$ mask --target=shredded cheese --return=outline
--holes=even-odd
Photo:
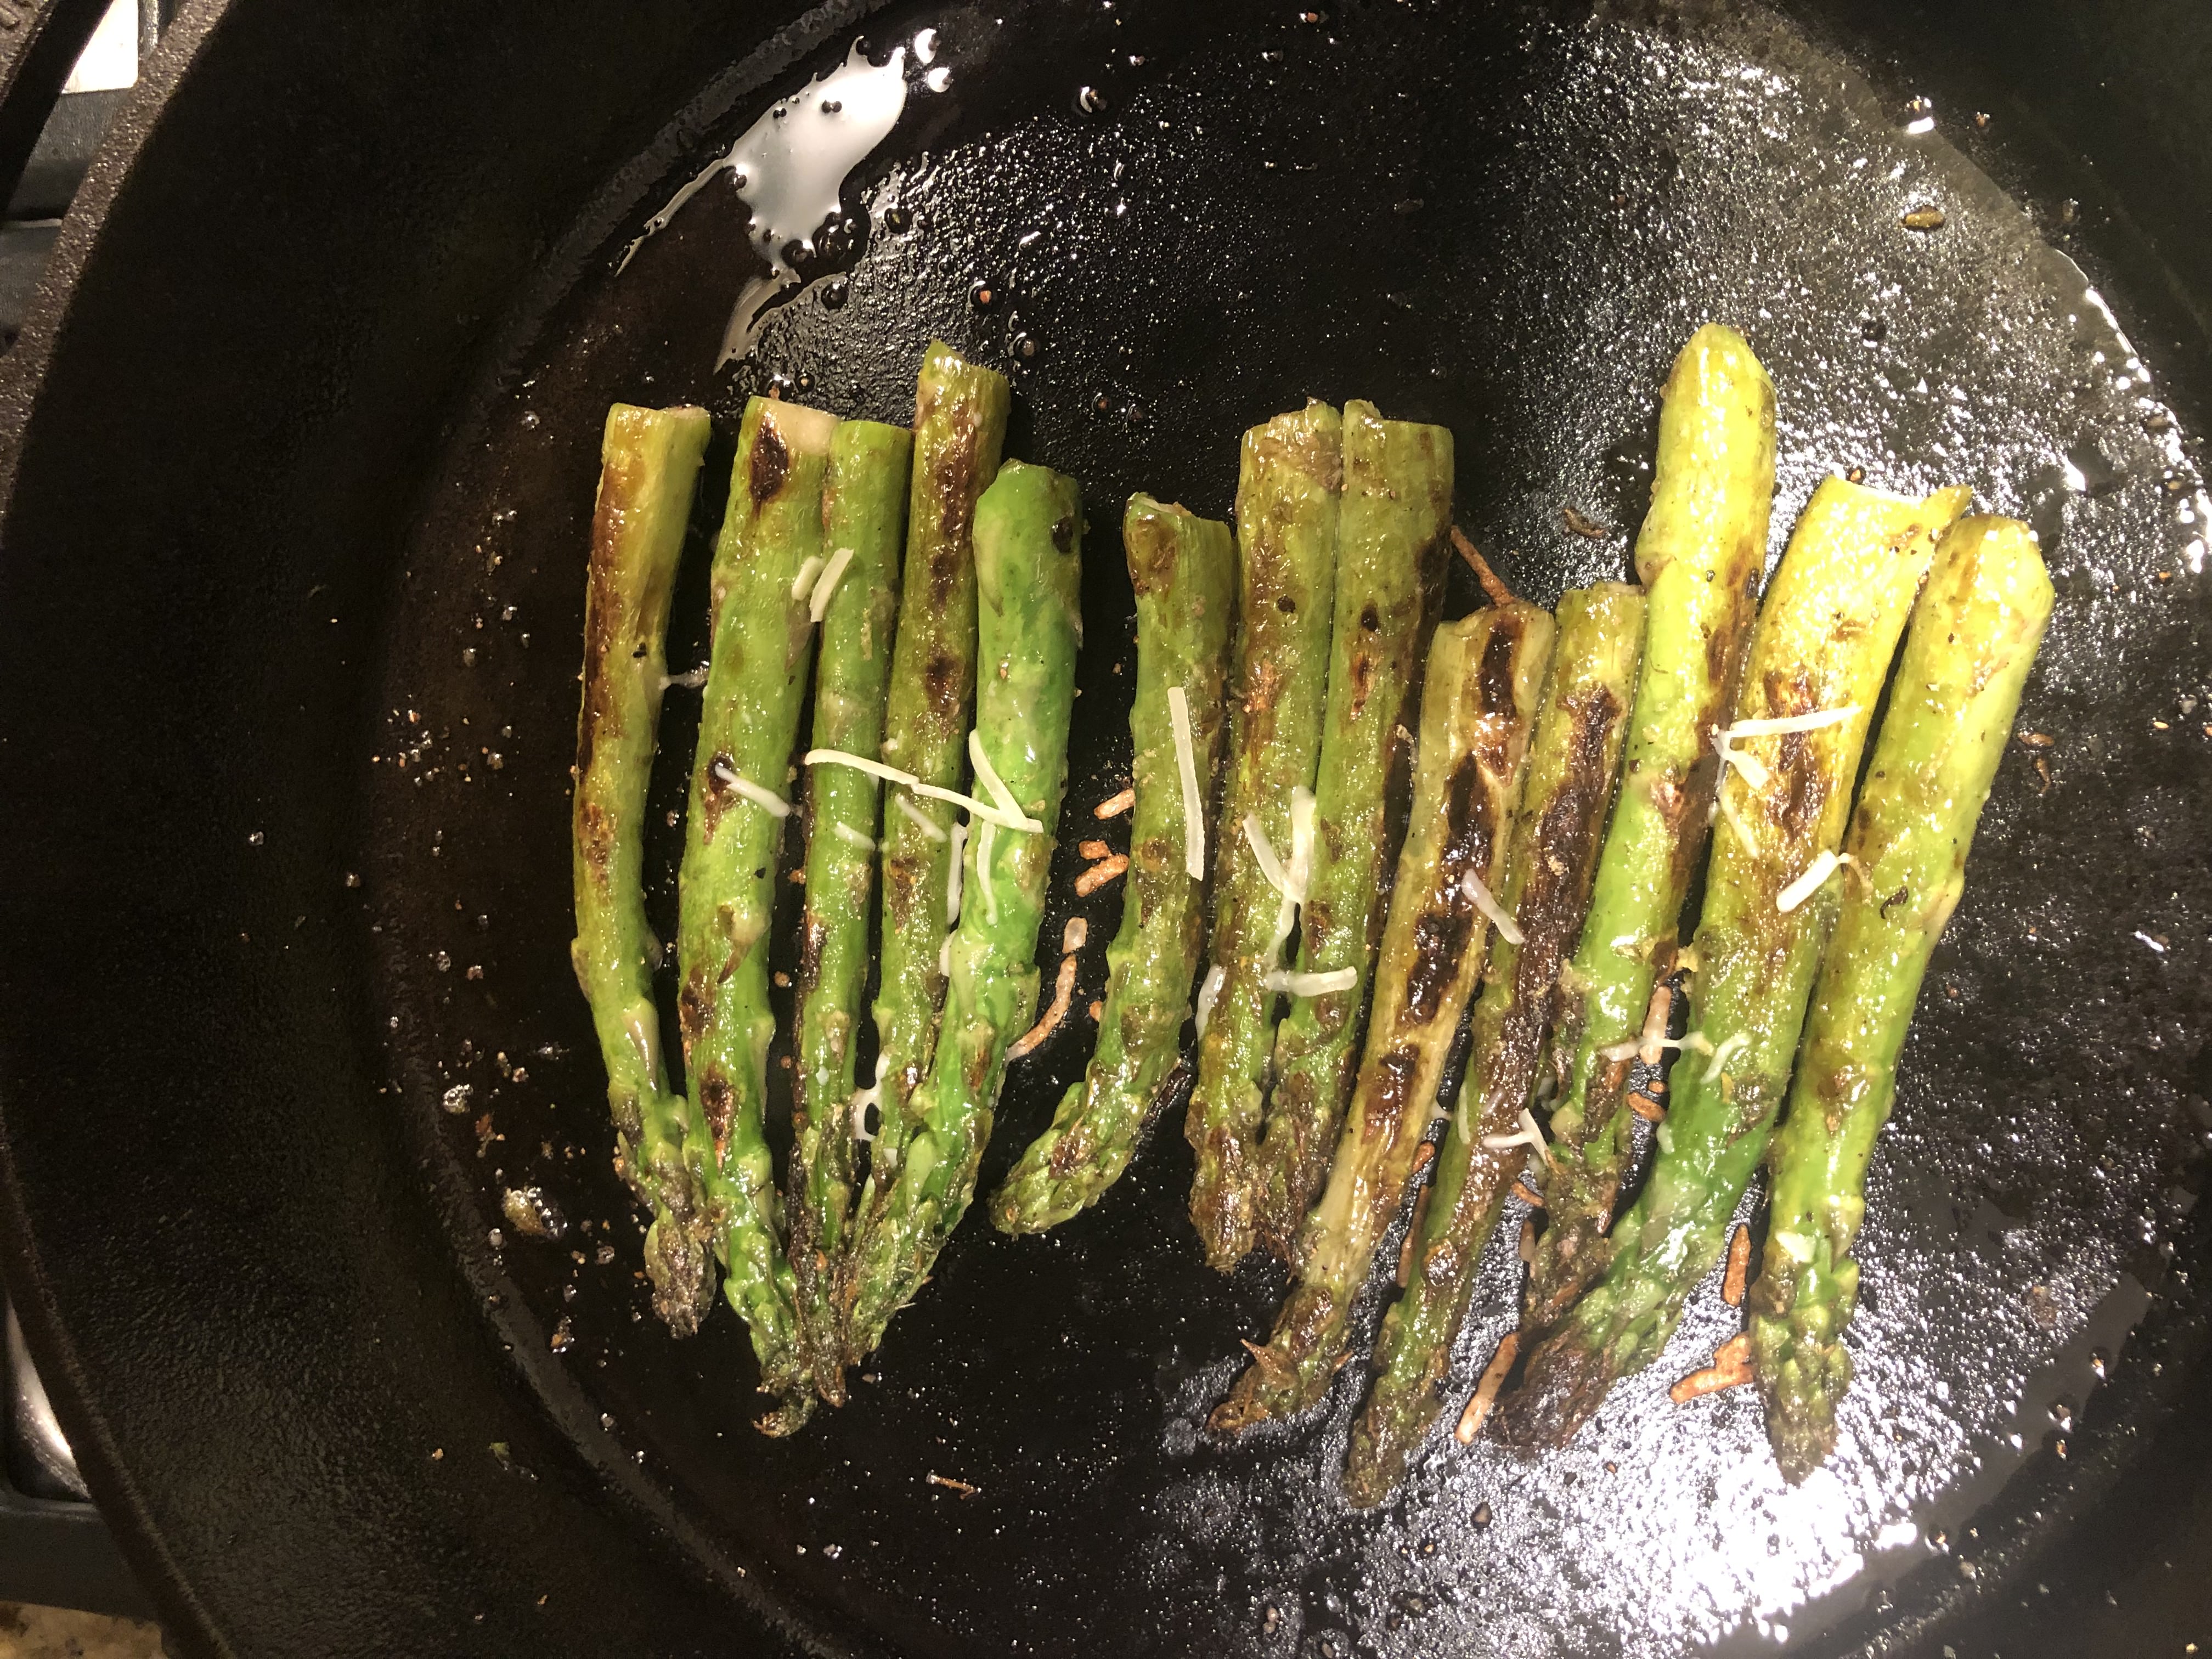
[[[1812,1261],[1815,1251],[1815,1243],[1813,1238],[1802,1233],[1788,1231],[1777,1231],[1772,1236],[1775,1243],[1796,1263],[1806,1264]]]
[[[1482,1136],[1480,1145],[1487,1151],[1508,1151],[1516,1146],[1526,1146],[1536,1150],[1548,1166],[1553,1163],[1544,1136],[1531,1111],[1524,1107],[1519,1114],[1517,1128],[1510,1134]]]
[[[947,841],[946,831],[934,823],[903,795],[893,795],[891,799],[894,805],[930,840],[941,843]]]
[[[811,622],[817,625],[822,623],[835,590],[854,557],[854,550],[848,546],[838,549],[830,556],[813,584],[809,607]]]
[[[874,1133],[867,1126],[868,1109],[880,1104],[880,1080],[877,1085],[854,1093],[849,1105],[851,1131],[855,1139],[867,1143],[874,1139]]]
[[[1257,813],[1248,813],[1243,822],[1244,835],[1263,876],[1287,905],[1293,906],[1298,902],[1292,892],[1288,878]]]
[[[1469,869],[1462,878],[1462,890],[1475,905],[1477,908],[1498,930],[1502,939],[1510,945],[1518,947],[1523,943],[1523,936],[1512,917],[1509,915],[1476,872]]]
[[[832,824],[833,831],[841,841],[863,853],[874,853],[877,844],[873,839],[850,825],[840,822]]]
[[[1202,802],[1200,791],[1187,695],[1182,686],[1172,686],[1167,692],[1182,795],[1186,873],[1192,880],[1201,880],[1204,875],[1206,836]]]
[[[1001,826],[1040,834],[1043,828],[1041,822],[1025,814],[986,753],[979,730],[970,729],[968,738],[968,749],[978,780],[992,797]]]
[[[944,800],[969,812],[973,818],[991,820],[1004,828],[1035,832],[1042,830],[1042,823],[1015,811],[1011,817],[1000,808],[957,792],[922,782],[909,772],[843,750],[819,747],[807,751],[802,758],[805,765],[836,764],[858,769],[887,781],[900,784],[922,797]],[[971,753],[975,748],[971,732]]]
[[[948,927],[957,926],[963,902],[963,854],[969,831],[966,824],[955,822],[951,832],[951,855],[947,876],[946,901],[946,921]]]
[[[1814,858],[1803,872],[1781,890],[1776,899],[1778,910],[1784,914],[1792,913],[1809,898],[1833,875],[1842,860],[1834,851],[1824,851]]]
[[[665,674],[661,677],[660,686],[663,692],[676,687],[699,689],[706,684],[709,671],[708,665],[703,664],[683,674],[672,675]]]
[[[1263,976],[1262,984],[1268,990],[1283,992],[1296,997],[1310,998],[1350,990],[1358,986],[1358,969],[1349,966],[1333,970],[1309,971],[1271,969]]]
[[[994,820],[985,819],[975,831],[975,846],[976,885],[982,895],[986,922],[995,927],[999,921],[999,908],[990,872],[999,824]]]
[[[824,566],[824,561],[821,556],[810,555],[802,562],[792,585],[790,597],[794,603],[805,602]]]
[[[719,757],[710,766],[710,775],[735,790],[739,794],[779,820],[788,818],[793,810],[790,803],[771,791],[743,777]]]
[[[1194,1017],[1197,1035],[1202,1038],[1225,981],[1225,968],[1217,964],[1209,969],[1197,995]]]
[[[1862,706],[1854,704],[1792,716],[1760,718],[1736,721],[1719,734],[1726,740],[1809,732],[1843,723],[1860,712]]]
[[[1712,1043],[1701,1032],[1689,1031],[1681,1038],[1660,1036],[1650,1045],[1658,1049],[1676,1048],[1710,1055],[1715,1052]],[[1598,1049],[1598,1058],[1609,1062],[1635,1056],[1644,1045],[1647,1039],[1638,1036]]]
[[[1751,1039],[1747,1033],[1737,1032],[1725,1038],[1712,1049],[1711,1060],[1701,1079],[1704,1083],[1712,1083],[1719,1079],[1724,1067],[1737,1052],[1749,1046]]]

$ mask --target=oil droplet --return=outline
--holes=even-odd
[[[951,73],[948,68],[940,65],[931,69],[922,76],[922,84],[930,92],[941,94],[948,88],[951,82]]]
[[[1079,88],[1077,94],[1077,103],[1079,109],[1085,113],[1096,114],[1103,111],[1107,105],[1103,96],[1096,88],[1086,85]]]
[[[535,428],[540,425],[542,417],[534,410],[525,410],[520,418],[520,424],[526,429]]]
[[[849,296],[849,284],[846,278],[840,276],[832,279],[823,284],[819,291],[819,301],[823,308],[829,310],[841,309],[846,303]]]

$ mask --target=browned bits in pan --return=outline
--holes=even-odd
[[[1627,1096],[1627,1103],[1631,1109],[1639,1117],[1654,1123],[1662,1121],[1665,1116],[1665,1109],[1660,1103],[1645,1093],[1635,1091]]]
[[[1577,536],[1595,540],[1607,539],[1613,532],[1610,528],[1588,517],[1571,503],[1561,507],[1561,516],[1567,528]]]
[[[1112,857],[1112,850],[1109,844],[1102,840],[1091,839],[1081,842],[1079,846],[1079,853],[1083,859],[1094,860]]]
[[[1528,1186],[1524,1181],[1516,1178],[1512,1184],[1510,1190],[1512,1195],[1520,1199],[1533,1209],[1540,1209],[1544,1207],[1541,1196]]]
[[[1075,884],[1075,891],[1079,896],[1087,896],[1103,886],[1125,874],[1130,862],[1127,856],[1116,854],[1093,865],[1078,878]]]
[[[1751,1252],[1751,1237],[1748,1226],[1740,1225],[1735,1228],[1729,1246],[1722,1293],[1724,1303],[1732,1307],[1742,1305],[1747,1285]]]
[[[1902,215],[1901,222],[1905,228],[1918,232],[1928,233],[1942,228],[1947,222],[1947,216],[1942,209],[1932,205],[1923,205],[1911,210]]]
[[[1494,606],[1511,604],[1515,597],[1510,588],[1494,572],[1465,535],[1455,526],[1450,528],[1449,535],[1455,549],[1473,570],[1487,599]]]
[[[927,1483],[952,1491],[964,1498],[978,1494],[979,1488],[969,1483],[955,1478],[944,1476],[932,1471],[926,1474]]]
[[[1008,1060],[1020,1059],[1045,1043],[1065,1019],[1070,1006],[1077,974],[1078,958],[1071,954],[1063,956],[1056,977],[1052,1000],[1030,1030],[1013,1043],[1007,1051]]]
[[[1102,802],[1093,809],[1094,818],[1104,820],[1127,813],[1133,808],[1135,798],[1133,787],[1122,790]]]
[[[1455,1431],[1455,1437],[1459,1445],[1468,1445],[1478,1437],[1516,1358],[1520,1336],[1516,1332],[1505,1334],[1484,1372]]]
[[[1669,1399],[1677,1405],[1686,1404],[1708,1395],[1749,1383],[1754,1376],[1749,1334],[1741,1333],[1723,1344],[1716,1351],[1711,1366],[1681,1378],[1669,1391]]]

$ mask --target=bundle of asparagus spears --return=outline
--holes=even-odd
[[[1550,614],[1508,593],[1462,538],[1492,602],[1440,625],[1454,477],[1449,433],[1316,402],[1244,434],[1234,528],[1135,495],[1122,526],[1139,623],[1127,877],[1093,1059],[987,1206],[1005,1232],[1043,1231],[1102,1199],[1186,1075],[1194,1225],[1218,1269],[1264,1246],[1292,1275],[1282,1314],[1212,1421],[1226,1434],[1316,1405],[1353,1350],[1357,1301],[1401,1209],[1413,1212],[1344,1480],[1356,1504],[1387,1496],[1440,1413],[1485,1247],[1516,1198],[1530,1210],[1521,1316],[1458,1422],[1465,1443],[1496,1402],[1504,1437],[1525,1448],[1561,1440],[1663,1348],[1763,1158],[1772,1163],[1773,1223],[1729,1382],[1758,1380],[1784,1472],[1801,1479],[1833,1444],[1865,1172],[1927,957],[1959,895],[1965,857],[2050,606],[2050,584],[2023,526],[1960,516],[1963,489],[1911,501],[1832,478],[1814,496],[1760,607],[1775,462],[1773,388],[1743,339],[1710,324],[1686,345],[1666,387],[1652,498],[1629,583],[1571,590]],[[575,801],[576,964],[606,1059],[621,1170],[653,1215],[645,1252],[657,1310],[681,1334],[705,1315],[716,1261],[775,1403],[761,1426],[788,1433],[879,1343],[969,1206],[1006,1071],[1066,1012],[1069,973],[1038,1027],[1037,936],[1063,791],[1079,617],[1081,504],[1073,481],[1000,456],[1009,404],[1005,380],[933,344],[921,368],[913,433],[767,399],[748,404],[712,578],[713,638],[681,876],[678,1012],[686,1087],[667,1081],[638,871],[670,592],[708,422],[699,410],[611,411],[594,529]],[[764,1131],[772,902],[792,819],[806,828],[790,1168],[779,1191]],[[875,899],[874,1074],[856,1088]],[[1901,635],[1905,651],[1855,814],[1859,760]],[[1692,945],[1679,932],[1709,834],[1714,845]],[[1472,1041],[1455,1103],[1438,1095],[1463,1020]],[[793,765],[811,669],[814,730]],[[1668,1109],[1663,1060],[1688,1051]]]

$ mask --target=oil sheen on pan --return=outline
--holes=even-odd
[[[1858,1630],[1972,1583],[1979,1549],[2035,1535],[2014,1470],[2052,1457],[2126,1348],[2199,1177],[2179,1000],[2154,988],[2200,970],[2203,890],[2160,873],[2185,844],[2197,688],[2206,501],[2154,378],[2087,278],[1966,155],[2004,140],[1964,110],[1923,109],[1754,11],[1718,24],[1540,9],[1440,22],[1416,6],[1242,12],[1200,24],[1134,1],[1048,32],[1043,7],[897,6],[873,21],[864,60],[904,50],[908,95],[891,136],[845,180],[845,213],[793,267],[805,284],[762,316],[752,355],[716,369],[732,304],[763,265],[735,191],[707,190],[616,271],[647,217],[781,98],[848,59],[850,37],[668,135],[553,265],[517,349],[456,435],[393,615],[362,859],[404,1093],[434,1137],[459,1253],[503,1338],[592,1457],[683,1517],[687,1544],[850,1638],[910,1652],[1665,1655],[1707,1645],[1755,1652]],[[586,1014],[567,970],[566,818],[583,559],[599,419],[609,400],[706,403],[728,431],[745,395],[779,384],[842,414],[908,419],[914,365],[933,333],[1016,378],[1016,452],[1079,477],[1097,520],[1134,489],[1225,516],[1241,428],[1313,395],[1453,427],[1462,459],[1457,519],[1529,598],[1621,572],[1647,485],[1656,391],[1679,343],[1708,316],[1742,327],[1773,374],[1781,404],[1775,552],[1820,476],[1850,466],[1899,491],[1960,481],[2039,531],[2059,605],[1978,841],[1966,900],[1932,966],[1869,1192],[1855,1386],[1832,1464],[1791,1490],[1768,1456],[1753,1391],[1668,1402],[1737,1318],[1708,1286],[1664,1361],[1623,1387],[1571,1447],[1534,1462],[1437,1436],[1392,1504],[1355,1518],[1336,1487],[1358,1391],[1348,1367],[1322,1415],[1224,1450],[1201,1429],[1280,1289],[1256,1260],[1225,1280],[1206,1269],[1182,1212],[1189,1154],[1158,1133],[1107,1203],[1044,1237],[1007,1239],[971,1217],[843,1408],[781,1443],[753,1435],[750,1358],[726,1310],[679,1345],[650,1318],[634,1212],[616,1182]],[[1069,821],[1126,782],[1130,599],[1117,559],[1089,561]],[[986,1189],[1082,1071],[1086,1029],[1077,1019],[1012,1070]],[[655,789],[651,903],[668,937],[690,702],[673,690]],[[1455,1373],[1466,1389],[1511,1318],[1517,1213],[1498,1230]],[[712,451],[668,655],[673,670],[704,659],[703,549],[729,463]],[[1100,994],[1116,896],[1075,900],[1071,835],[1042,937],[1088,918],[1077,1006]]]

